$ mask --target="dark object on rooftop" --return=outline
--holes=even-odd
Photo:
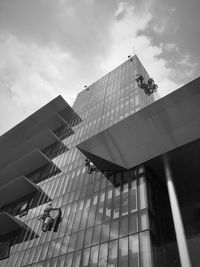
[[[86,90],[87,91],[89,91],[89,88],[86,84],[84,87]]]
[[[130,54],[128,57],[130,60],[131,62],[133,59]]]

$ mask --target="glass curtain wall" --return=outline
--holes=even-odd
[[[146,96],[142,90],[138,88],[135,79],[136,74],[141,74],[148,79],[148,75],[136,56],[134,56],[132,61],[128,60],[80,93],[77,98],[73,107],[83,121],[72,128],[75,133],[69,137],[65,128],[58,129],[55,133],[69,149],[68,151],[63,150],[63,146],[56,144],[44,152],[52,159],[54,166],[59,169],[59,173],[52,172],[52,166],[47,166],[29,175],[29,179],[34,180],[44,193],[38,197],[34,196],[32,200],[35,204],[33,208],[29,209],[27,214],[22,217],[16,216],[28,226],[33,232],[19,233],[12,242],[9,258],[0,261],[0,266],[12,267],[25,266],[33,267],[38,266],[52,267],[73,266],[116,266],[153,267],[153,261],[149,222],[147,190],[145,172],[142,166],[125,172],[109,173],[94,172],[89,175],[84,164],[85,158],[75,146],[82,141],[125,118],[153,102],[153,96]],[[62,219],[57,232],[50,231],[45,233],[41,231],[41,221],[38,220],[43,212],[47,202],[46,195],[51,199],[54,207],[62,207]],[[14,204],[5,208],[13,214]]]

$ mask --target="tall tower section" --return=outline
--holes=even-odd
[[[135,79],[137,74],[142,75],[146,81],[150,78],[138,58],[134,56],[79,93],[72,109],[62,98],[58,97],[5,134],[0,139],[1,154],[0,159],[0,245],[1,267],[40,266],[62,267],[95,266],[116,266],[153,267],[152,240],[150,230],[149,208],[145,170],[142,164],[132,168],[126,168],[115,162],[115,157],[107,160],[97,156],[95,150],[99,145],[93,144],[94,153],[86,151],[81,145],[97,135],[125,121],[131,116],[154,102],[154,94],[146,95],[138,85]],[[53,208],[60,208],[62,214],[60,220],[50,228],[44,231],[41,218],[49,202]],[[112,144],[111,150],[117,149],[113,140],[106,145]],[[54,220],[58,217],[55,209],[51,215]],[[115,154],[120,156],[120,149]]]

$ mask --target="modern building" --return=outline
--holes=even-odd
[[[200,266],[199,250],[200,246],[200,165],[200,79],[196,79],[161,99],[154,101],[154,94],[147,95],[138,86],[135,80],[136,74],[141,74],[147,82],[149,76],[135,55],[93,84],[89,86],[79,94],[72,108],[59,96],[0,137],[0,267],[37,266],[61,267],[65,266],[70,267],[88,266],[97,267],[157,267]],[[54,222],[46,232],[42,231],[43,224],[41,217],[48,203],[52,203],[54,208],[61,208],[63,217],[59,218],[57,209],[51,212]]]

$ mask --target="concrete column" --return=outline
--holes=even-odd
[[[165,171],[167,185],[169,197],[172,213],[175,230],[177,243],[178,247],[181,264],[182,267],[192,267],[192,266],[188,249],[184,228],[181,216],[180,208],[179,206],[177,197],[174,183],[170,167],[169,162],[167,155],[164,155],[163,158],[164,167]]]

